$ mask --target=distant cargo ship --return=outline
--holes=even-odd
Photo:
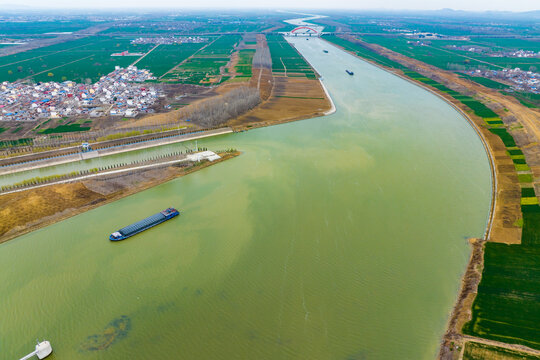
[[[175,217],[179,215],[179,211],[174,208],[169,208],[149,217],[140,221],[125,227],[117,231],[112,233],[109,238],[112,241],[118,241],[123,240],[134,235]]]
[[[324,53],[328,53],[328,50],[323,50]]]
[[[350,76],[354,75],[354,72],[350,71],[351,70],[346,70],[347,74],[352,75]]]

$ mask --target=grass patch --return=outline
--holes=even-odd
[[[507,150],[509,154],[510,155],[524,155],[522,151],[519,149],[509,149]]]
[[[538,199],[535,197],[522,197],[521,200],[521,205],[538,205]]]
[[[482,77],[471,76],[466,74],[460,74],[460,77],[466,78],[477,83],[492,89],[504,90],[510,88],[510,86],[488,78]]]
[[[14,140],[10,140],[0,141],[0,149],[5,148],[21,146],[32,146],[33,144],[33,139],[29,138],[21,138],[23,139]]]
[[[494,346],[473,342],[467,342],[464,349],[463,358],[465,360],[489,360],[487,359],[496,360],[531,360],[538,359],[538,357],[524,353],[512,350]]]
[[[533,182],[533,178],[531,174],[518,174],[518,179],[520,183],[531,183]]]
[[[506,129],[502,128],[493,128],[495,129],[490,129],[490,131],[500,137],[506,147],[516,147],[516,144],[512,136],[508,133]]]
[[[536,348],[540,348],[540,306],[538,306],[540,299],[540,248],[535,246],[511,245],[488,242],[485,249],[485,265],[478,293],[473,305],[473,311],[472,320],[464,326],[463,333],[504,342],[516,343]],[[531,221],[524,213],[523,238],[530,230]]]
[[[530,167],[525,163],[526,164],[519,164],[514,163],[514,164],[516,171],[530,171]]]
[[[532,188],[521,188],[521,196],[524,197],[532,197],[536,196],[534,188],[530,187]]]
[[[44,134],[60,133],[75,132],[87,131],[90,130],[90,127],[82,127],[81,124],[74,123],[72,124],[64,125],[60,125],[56,127],[41,130],[39,133]]]

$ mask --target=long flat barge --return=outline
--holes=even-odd
[[[171,207],[149,217],[135,223],[127,226],[115,232],[110,235],[109,240],[114,241],[118,241],[123,240],[137,234],[161,223],[171,219],[179,215],[181,213],[174,208]]]

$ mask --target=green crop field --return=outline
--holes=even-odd
[[[65,133],[68,132],[77,132],[86,131],[90,130],[90,127],[85,127],[78,123],[71,123],[73,124],[60,125],[53,128],[49,128],[42,130],[39,131],[40,134]]]
[[[0,34],[15,35],[42,34],[53,32],[72,32],[84,29],[96,25],[96,23],[86,20],[78,20],[74,21],[70,20],[65,20],[63,21],[30,21],[26,22],[18,21],[15,22],[7,21],[0,22]]]
[[[245,77],[251,77],[252,73],[252,64],[254,55],[256,50],[252,49],[243,49],[245,50],[240,50],[238,54],[239,57],[237,65],[235,67],[236,72],[240,73]]]
[[[471,76],[466,74],[460,74],[461,77],[466,78],[484,86],[495,89],[502,90],[510,88],[510,86],[491,79],[482,77],[475,76]]]
[[[481,46],[486,46],[491,48],[495,50],[516,50],[520,49],[533,51],[537,52],[540,51],[540,45],[536,38],[513,38],[477,37],[473,37],[470,42],[473,44],[477,44]]]
[[[0,149],[11,148],[9,147],[25,146],[29,146],[33,145],[33,139],[31,138],[20,138],[22,139],[12,140],[0,141]]]
[[[526,205],[522,207],[524,217],[522,241],[522,245],[510,245],[494,243],[487,243],[485,250],[484,270],[476,298],[473,305],[473,319],[464,326],[463,332],[472,335],[505,342],[522,344],[536,349],[540,348],[540,286],[540,220],[540,207],[536,205]]]
[[[163,77],[163,80],[202,85],[221,83],[230,77],[220,76],[220,69],[230,61],[230,57],[235,47],[241,39],[241,35],[223,35],[215,40],[206,47],[197,52],[192,56],[187,59],[184,63]]]
[[[292,77],[297,76],[304,76],[310,78],[316,78],[316,74],[309,64],[305,60],[292,45],[291,45],[280,35],[267,35],[267,41],[271,55],[272,61],[272,71],[276,74],[285,74]]]
[[[233,33],[254,32],[258,32],[263,30],[269,26],[264,23],[257,23],[249,22],[247,23],[243,23],[237,24],[233,23],[211,24],[207,24],[199,26],[194,29],[199,33],[209,33],[213,34],[220,33]]]
[[[503,67],[513,68],[518,67],[527,71],[532,67],[540,68],[540,59],[536,58],[496,57],[491,57],[484,54],[470,53],[472,52],[446,48],[446,46],[453,46],[473,45],[475,44],[465,41],[433,40],[428,46],[420,46],[406,43],[412,40],[402,37],[393,37],[374,35],[366,35],[361,38],[367,42],[377,44],[392,50],[435,66],[448,70],[461,70],[474,69],[479,67],[497,70]]]
[[[503,92],[505,94],[516,97],[522,104],[528,107],[532,108],[536,108],[540,107],[540,94],[529,93],[519,92],[513,92],[509,93]]]
[[[204,43],[183,43],[185,44],[160,45],[135,65],[139,68],[148,69],[158,78],[191,56],[206,44]]]
[[[467,342],[464,351],[463,356],[463,360],[503,360],[537,360],[539,357],[512,350],[484,344],[473,342]]]
[[[121,38],[105,38],[90,37],[71,41],[0,58],[0,81],[13,81],[25,78],[31,78],[35,81],[61,81],[70,80],[78,82],[95,82],[102,76],[114,70],[115,66],[127,66],[136,60],[136,57],[111,57],[111,53],[125,51],[145,53],[151,45],[131,45],[129,39]]]
[[[163,34],[169,32],[165,29],[160,29],[154,26],[149,25],[147,26],[141,25],[143,26],[114,26],[107,29],[101,32],[103,34],[115,34],[119,35],[138,34],[144,35],[149,34]]]

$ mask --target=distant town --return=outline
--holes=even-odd
[[[185,37],[167,36],[161,36],[159,37],[140,37],[135,39],[130,42],[133,44],[157,44],[166,45],[188,43],[203,43],[208,41],[208,38],[204,37],[194,36]]]

